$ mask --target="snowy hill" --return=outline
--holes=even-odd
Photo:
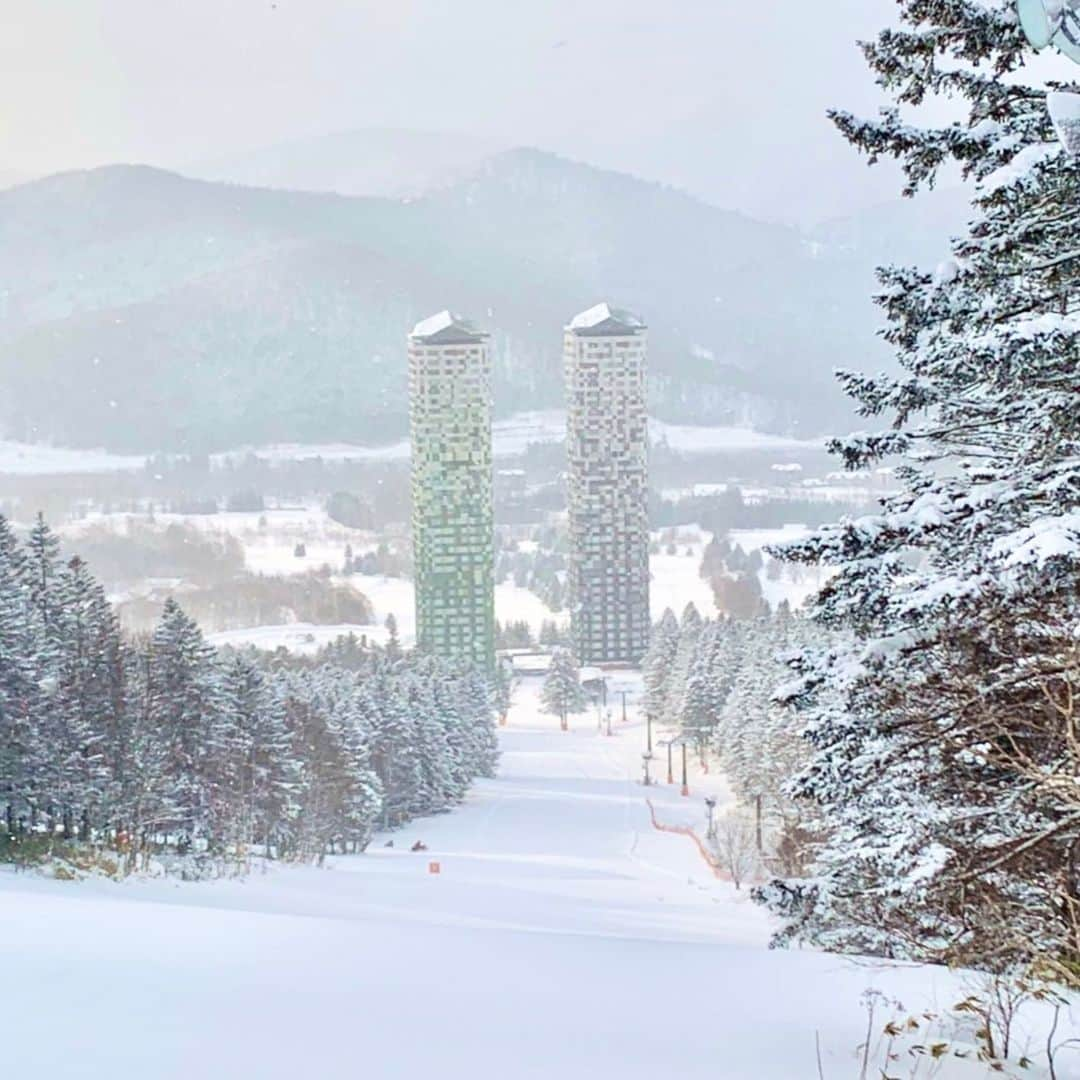
[[[412,824],[391,838],[377,837],[367,855],[331,858],[329,868],[276,867],[241,881],[56,882],[0,871],[0,914],[18,931],[5,946],[5,974],[19,992],[8,995],[4,1060],[12,1075],[67,1080],[189,1080],[190,1076],[285,1078],[401,1077],[642,1080],[669,1074],[692,1080],[790,1080],[821,1075],[856,1077],[868,1018],[859,997],[870,987],[905,1004],[903,1016],[950,1005],[964,995],[964,978],[939,969],[854,961],[834,955],[767,950],[770,925],[762,910],[712,871],[689,838],[654,826],[702,827],[705,792],[727,801],[722,779],[692,770],[690,799],[664,784],[650,788],[655,820],[638,779],[644,734],[630,677],[630,721],[601,736],[591,715],[576,717],[566,735],[537,710],[536,685],[520,687],[502,742],[500,778],[482,782],[460,811]],[[992,1075],[976,1061],[946,1061],[933,1075],[958,1080]],[[878,1007],[871,1062],[883,1060],[878,1032],[895,1013],[884,1001]],[[1018,1023],[1017,1044],[1041,1037],[1033,1012]],[[116,1042],[117,1016],[127,1024],[121,1053]],[[430,848],[424,855],[407,850],[419,838]],[[919,1034],[894,1046],[910,1064],[905,1049]],[[55,1021],[61,985],[64,1023]]]
[[[413,202],[267,190],[191,180],[147,167],[125,166],[62,174],[0,193],[0,274],[8,285],[0,301],[0,435],[117,450],[220,449],[247,443],[348,440],[366,444],[400,437],[405,431],[404,329],[432,311],[452,305],[495,330],[498,412],[560,405],[561,326],[572,314],[603,296],[642,310],[650,324],[653,412],[666,421],[740,425],[805,437],[846,423],[846,407],[829,374],[836,364],[877,366],[870,319],[857,299],[872,283],[844,263],[822,265],[798,232],[716,209],[672,190],[534,151],[514,150],[491,157],[468,178]]]

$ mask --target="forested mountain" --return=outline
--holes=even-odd
[[[466,180],[412,201],[261,190],[197,181],[145,167],[121,166],[55,176],[0,193],[0,425],[7,436],[122,449],[211,449],[272,440],[381,440],[402,435],[405,425],[404,335],[414,320],[446,306],[461,308],[495,331],[498,411],[558,404],[561,326],[578,310],[607,295],[646,313],[652,331],[653,411],[672,420],[745,423],[809,435],[833,427],[846,409],[829,373],[837,365],[878,367],[869,306],[851,301],[871,291],[872,279],[848,261],[826,259],[796,231],[722,211],[671,190],[527,149],[495,155]]]
[[[205,180],[296,191],[323,192],[357,196],[417,197],[467,176],[490,157],[509,148],[508,140],[452,132],[375,128],[365,128],[290,141],[236,153],[180,169],[186,175]]]

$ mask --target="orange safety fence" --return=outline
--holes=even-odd
[[[701,856],[717,878],[724,880],[730,880],[728,875],[722,868],[692,827],[665,824],[658,819],[654,805],[650,799],[646,799],[653,825],[658,831],[686,836],[693,840]]]

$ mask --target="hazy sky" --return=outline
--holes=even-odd
[[[897,187],[887,174],[868,171],[823,117],[830,103],[870,111],[880,100],[853,40],[874,33],[896,9],[893,0],[66,0],[0,0],[0,170],[37,173],[123,160],[175,167],[283,140],[369,126],[446,130],[504,136],[687,188],[716,201],[767,217],[807,221],[891,196]]]

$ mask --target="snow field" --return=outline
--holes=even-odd
[[[340,575],[346,544],[357,556],[377,548],[376,535],[346,528],[329,519],[321,506],[310,505],[253,512],[200,515],[157,514],[157,525],[182,524],[217,537],[233,536],[242,546],[247,570],[270,575],[304,574],[328,565],[339,583],[350,585],[368,597],[375,611],[372,625],[312,626],[302,623],[234,630],[210,636],[214,644],[253,645],[271,650],[281,646],[309,653],[341,634],[353,633],[381,643],[386,636],[383,624],[390,613],[396,617],[400,641],[409,646],[415,639],[414,595],[411,581],[377,575]],[[706,618],[717,615],[711,588],[700,576],[701,554],[712,535],[693,525],[679,528],[675,555],[668,555],[664,543],[659,554],[651,556],[651,614],[657,620],[668,606],[678,614],[691,601]],[[553,613],[531,592],[504,581],[496,586],[496,617],[502,622],[527,621],[536,636],[547,619],[565,626],[567,612]],[[785,567],[779,581],[768,581],[764,568],[759,575],[764,596],[774,606],[786,598],[795,608],[820,585],[820,576],[813,568]],[[775,542],[800,538],[807,532],[803,526],[794,525],[772,530],[733,530],[729,537],[749,552]],[[88,527],[106,524],[122,533],[135,518],[127,514],[92,515],[61,530],[70,540]],[[295,557],[295,546],[303,542],[307,556]],[[657,542],[664,533],[654,532],[651,538]]]
[[[820,451],[824,441],[803,441],[732,426],[708,426],[676,425],[653,419],[648,423],[652,442],[665,441],[672,450],[690,455],[761,450]],[[267,460],[281,462],[321,458],[326,461],[402,461],[408,459],[410,449],[407,439],[375,447],[341,443],[323,444],[277,444],[254,448],[244,448],[213,456],[216,462],[240,458],[252,453]],[[493,450],[495,458],[507,458],[522,455],[530,444],[549,444],[564,441],[566,428],[565,412],[554,409],[519,413],[493,424]]]
[[[667,545],[661,542],[660,552],[650,556],[650,614],[655,623],[668,607],[679,616],[688,603],[693,602],[703,617],[715,617],[717,612],[711,587],[700,575],[702,555],[711,536],[694,527],[678,529],[679,539],[676,543],[676,554],[667,554]],[[659,541],[662,533],[652,533],[652,541]]]
[[[826,1078],[857,1077],[856,1051],[866,1023],[858,996],[871,985],[902,999],[909,1009],[947,1006],[960,997],[957,977],[933,969],[862,964],[812,952],[769,952],[769,917],[709,871],[688,839],[653,830],[638,777],[645,733],[635,705],[636,677],[612,673],[610,702],[630,690],[630,719],[610,738],[597,732],[595,713],[573,717],[568,734],[538,708],[539,679],[519,685],[508,725],[501,733],[504,755],[499,778],[480,784],[460,810],[375,839],[367,855],[333,858],[326,869],[276,867],[245,880],[190,884],[160,881],[60,883],[26,875],[0,874],[0,926],[18,929],[2,938],[5,1075],[67,1080],[180,1080],[399,1077],[642,1080],[660,1075],[731,1080],[792,1080],[816,1075],[815,1040],[819,1038]],[[692,799],[662,785],[648,790],[662,818],[687,820],[702,813],[698,778],[692,778]],[[425,855],[407,852],[415,838],[429,844]],[[432,859],[441,863],[441,875],[427,873]],[[986,1075],[966,1067],[954,1077]]]

